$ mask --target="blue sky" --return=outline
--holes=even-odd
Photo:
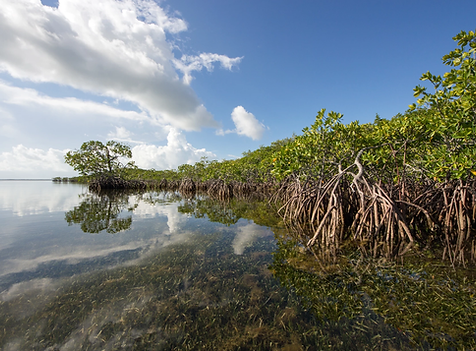
[[[452,37],[462,30],[468,31],[476,28],[476,2],[464,0],[453,3],[442,1],[328,1],[170,0],[166,1],[140,0],[42,0],[0,0],[0,178],[44,178],[76,175],[62,160],[64,153],[88,140],[116,140],[128,143],[133,150],[134,159],[141,168],[174,168],[183,163],[192,163],[204,156],[221,160],[238,157],[244,152],[299,133],[313,122],[317,111],[323,108],[343,113],[345,121],[371,122],[377,113],[384,118],[391,118],[414,102],[412,87],[420,83],[419,78],[426,70],[439,75],[447,70],[440,58],[456,47]]]

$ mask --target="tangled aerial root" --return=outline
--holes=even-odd
[[[452,264],[464,264],[468,259],[476,263],[476,182],[450,181],[439,183],[435,181],[408,178],[396,184],[384,184],[380,181],[369,181],[359,160],[360,152],[354,163],[345,169],[339,169],[334,175],[302,178],[294,174],[285,179],[270,200],[281,207],[278,212],[288,225],[298,228],[301,233],[308,232],[306,247],[338,247],[339,243],[349,240],[367,244],[375,256],[382,255],[394,257],[404,255],[415,243],[427,245],[436,240],[444,246],[443,259],[448,258]],[[354,167],[358,170],[357,174],[350,172]]]

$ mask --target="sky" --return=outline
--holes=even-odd
[[[448,69],[440,59],[457,46],[451,38],[461,31],[476,30],[476,2],[472,0],[453,2],[434,0],[335,0],[331,1],[311,0],[44,0],[0,0],[0,178],[44,178],[76,176],[74,170],[64,163],[64,154],[90,140],[123,142],[131,147],[136,165],[147,169],[173,169],[184,163],[194,163],[203,157],[220,160],[240,157],[242,153],[300,133],[304,127],[311,125],[320,109],[342,113],[344,124],[357,120],[362,123],[372,122],[376,115],[388,119],[404,111],[414,102],[413,91],[422,73],[444,74]]]

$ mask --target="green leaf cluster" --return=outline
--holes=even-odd
[[[429,82],[433,86],[434,92],[429,94],[426,87],[418,86],[414,89],[414,96],[418,98],[417,103],[410,105],[410,109],[425,108],[433,112],[430,118],[425,121],[429,139],[433,147],[433,151],[426,161],[429,168],[433,170],[434,176],[440,179],[445,178],[464,178],[468,175],[468,171],[474,172],[476,135],[476,34],[473,30],[468,32],[462,31],[452,39],[460,46],[442,58],[445,65],[452,67],[450,71],[445,73],[443,77],[434,75],[429,72],[423,74],[420,80]]]
[[[245,182],[249,181],[256,182],[269,182],[275,179],[272,174],[274,159],[276,152],[294,139],[289,138],[288,139],[280,140],[274,142],[268,146],[262,146],[256,150],[244,152],[242,157],[234,160],[222,160],[224,161],[213,160],[203,157],[200,161],[193,164],[183,164],[174,170],[155,170],[127,169],[126,173],[128,178],[135,179],[154,180],[159,181],[165,178],[168,182],[187,178],[196,181],[204,181],[218,179],[227,182],[235,181],[240,182]]]
[[[281,149],[276,155],[272,173],[279,181],[291,174],[325,177],[329,174],[335,174],[337,170],[346,168],[355,163],[357,158],[376,179],[390,182],[400,181],[405,177],[423,177],[441,181],[456,179],[466,179],[474,176],[476,167],[476,61],[474,57],[476,53],[476,36],[474,32],[462,32],[453,38],[458,42],[459,47],[443,57],[443,62],[453,68],[442,77],[433,75],[429,72],[422,75],[421,80],[431,82],[436,90],[430,94],[425,87],[418,86],[414,89],[416,97],[423,96],[403,114],[398,114],[390,120],[382,119],[377,115],[373,123],[361,124],[357,121],[346,124],[342,123],[342,114],[334,112],[325,113],[324,109],[319,112],[313,125],[303,130],[303,134]]]
[[[109,141],[105,144],[99,141],[89,141],[82,144],[79,150],[71,151],[67,152],[65,156],[65,162],[81,175],[96,178],[103,176],[122,176],[125,169],[134,168],[134,161],[125,162],[132,157],[132,152],[129,146],[115,141]]]

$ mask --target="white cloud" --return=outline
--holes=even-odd
[[[152,168],[159,169],[173,169],[182,164],[188,163],[190,164],[199,161],[203,157],[214,158],[216,155],[204,149],[199,149],[195,148],[188,142],[183,134],[175,128],[171,128],[167,137],[167,145],[163,146],[147,145],[138,145],[132,148],[133,159],[138,167],[148,169]]]
[[[237,106],[233,111],[231,115],[233,121],[235,125],[236,129],[232,130],[222,130],[224,129],[217,130],[216,134],[221,135],[232,133],[236,133],[239,135],[243,135],[251,138],[254,140],[259,140],[262,136],[267,127],[263,124],[257,120],[253,114],[247,111],[241,106]]]
[[[160,124],[168,124],[186,130],[198,130],[202,127],[218,127],[218,123],[200,102],[195,93],[187,83],[191,80],[190,72],[204,68],[211,69],[213,62],[220,62],[224,68],[230,69],[241,60],[215,54],[203,54],[197,57],[183,56],[182,65],[178,68],[167,33],[174,34],[188,29],[186,23],[181,19],[170,16],[152,0],[60,0],[57,8],[43,6],[39,0],[0,0],[0,33],[0,71],[8,72],[12,77],[35,82],[50,82],[73,87],[77,89],[135,103],[152,119],[157,119]],[[184,82],[179,78],[176,68],[184,73]],[[65,104],[76,102],[64,100]]]
[[[130,139],[132,133],[125,128],[117,126],[115,132],[110,132],[109,137],[116,140],[140,144],[132,147],[133,159],[138,167],[147,169],[151,168],[160,169],[173,169],[184,163],[193,163],[198,161],[203,157],[214,158],[217,156],[203,148],[197,149],[187,142],[186,138],[183,133],[174,128],[169,128],[167,139],[167,144],[163,146],[150,145],[143,143],[135,142]],[[55,176],[73,176],[76,174],[71,167],[64,163],[64,156],[68,149],[60,150],[50,148],[47,150],[36,148],[30,148],[21,144],[14,147],[9,151],[0,153],[0,170],[1,178],[18,178],[20,173],[23,178],[51,178]]]
[[[125,128],[123,127],[116,127],[116,128],[115,132],[110,132],[107,136],[111,139],[115,139],[121,141],[126,140],[130,140],[132,133]]]
[[[53,110],[66,116],[73,114],[79,114],[83,115],[92,114],[116,118],[126,119],[140,122],[147,121],[153,124],[159,124],[157,120],[155,121],[144,112],[126,111],[103,104],[91,101],[87,101],[72,97],[64,98],[54,98],[40,93],[33,89],[20,88],[12,86],[6,82],[0,80],[0,98],[4,105],[4,110],[10,106],[14,106],[38,108]],[[9,119],[14,120],[12,113],[8,113]]]
[[[199,71],[205,68],[210,72],[213,71],[213,63],[219,62],[223,68],[231,70],[235,65],[239,64],[243,57],[235,58],[230,58],[224,55],[221,55],[209,53],[203,53],[198,56],[183,55],[180,60],[174,60],[174,64],[176,68],[180,70],[184,74],[183,79],[185,84],[189,85],[193,78],[190,74],[194,71]]]
[[[57,172],[59,173],[71,171],[71,168],[64,163],[64,155],[67,150],[58,150],[50,148],[47,151],[33,148],[28,148],[20,144],[20,145],[13,147],[11,152],[2,152],[0,155],[0,172],[7,174],[12,174],[16,172],[27,172],[28,177],[39,178],[43,178],[45,173]]]
[[[138,144],[142,144],[144,142],[138,141],[136,141],[132,139],[133,133],[125,128],[126,127],[117,127],[117,125],[115,131],[111,132],[108,133],[108,139],[117,141],[122,142]]]
[[[146,113],[140,111],[122,110],[118,106],[83,100],[71,97],[67,98],[50,97],[32,89],[15,87],[5,82],[0,79],[0,131],[0,151],[10,151],[12,146],[21,144],[25,146],[45,149],[52,147],[59,149],[79,147],[85,140],[104,140],[109,134],[110,138],[115,138],[117,131],[111,133],[111,126],[118,125],[127,130],[131,130],[130,135],[141,133],[139,137],[134,137],[144,142],[150,142],[159,139],[164,127],[157,118],[153,118]],[[122,135],[121,141],[134,142],[131,138],[127,139]]]
[[[237,133],[236,129],[234,130],[228,130],[218,129],[216,132],[216,134],[221,136],[225,136],[226,134]]]

